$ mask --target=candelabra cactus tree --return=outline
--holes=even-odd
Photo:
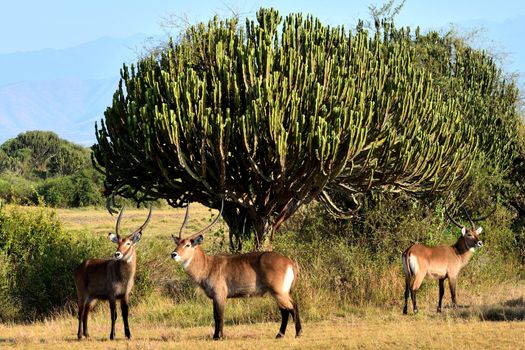
[[[294,14],[282,19],[274,9],[260,9],[256,21],[247,20],[243,27],[234,19],[221,21],[217,19],[189,28],[178,43],[173,43],[159,56],[144,58],[129,69],[124,66],[118,90],[97,131],[97,143],[93,147],[94,162],[106,176],[106,191],[137,199],[165,198],[172,206],[183,206],[188,202],[197,202],[216,209],[225,198],[223,216],[233,236],[255,234],[256,242],[260,243],[303,204],[317,198],[338,214],[344,213],[334,206],[326,190],[332,188],[355,194],[374,188],[396,189],[419,193],[442,190],[461,181],[469,169],[471,156],[476,152],[476,139],[469,128],[463,125],[454,98],[446,101],[433,88],[431,76],[413,66],[411,47],[401,42],[384,42],[378,35],[370,37],[365,31],[347,32],[341,27],[326,27],[313,17]]]

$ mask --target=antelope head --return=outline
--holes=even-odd
[[[470,216],[467,210],[464,207],[463,210],[468,219],[470,223],[470,227],[467,227],[460,224],[449,215],[448,211],[446,211],[446,214],[451,221],[453,223],[459,228],[461,229],[461,234],[464,239],[466,248],[472,250],[483,247],[483,243],[480,238],[480,234],[481,234],[483,230],[481,226],[476,229],[475,221],[479,221],[487,217],[488,215],[486,217],[474,220]]]
[[[130,262],[133,255],[135,246],[141,239],[143,230],[147,227],[151,217],[152,211],[151,207],[150,207],[148,216],[145,222],[137,229],[131,233],[125,236],[121,236],[120,226],[124,207],[122,207],[118,216],[116,226],[115,233],[109,233],[108,237],[111,242],[117,244],[117,249],[115,253],[114,252],[114,257],[116,260],[120,260],[124,259],[125,261]]]
[[[178,237],[171,235],[176,245],[175,250],[171,254],[172,259],[183,264],[183,267],[185,267],[192,261],[196,247],[202,243],[204,238],[202,234],[203,233],[208,230],[218,222],[223,210],[224,205],[224,201],[223,199],[219,213],[212,223],[203,229],[197,232],[186,238],[182,238],[182,233],[187,221],[189,214],[189,203],[186,209],[186,213],[181,227],[179,233]]]

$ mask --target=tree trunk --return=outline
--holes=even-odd
[[[250,238],[252,229],[251,220],[247,212],[247,209],[242,207],[227,203],[224,208],[222,216],[229,228],[229,237],[230,251],[233,253],[241,252],[243,247],[243,241]]]

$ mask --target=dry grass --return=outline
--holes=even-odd
[[[109,320],[99,313],[91,320],[90,329],[92,338],[88,340],[76,341],[76,321],[73,317],[60,319],[29,325],[0,325],[0,347],[10,349],[69,349],[73,348],[92,349],[174,349],[187,348],[210,349],[267,349],[272,348],[295,349],[428,349],[470,349],[483,348],[514,349],[523,347],[523,338],[525,334],[525,322],[489,322],[477,320],[464,320],[449,316],[445,313],[442,317],[427,316],[405,317],[391,313],[379,316],[335,318],[318,322],[305,322],[303,336],[297,339],[293,337],[293,332],[290,328],[285,339],[277,340],[273,338],[277,331],[278,323],[263,323],[247,325],[230,325],[225,328],[226,339],[216,342],[211,339],[212,327],[177,328],[165,323],[136,323],[132,321],[131,327],[133,339],[129,341],[125,340],[121,324],[117,322],[117,341],[108,341]]]
[[[73,232],[87,229],[95,235],[107,235],[108,232],[113,232],[115,228],[116,216],[112,216],[104,209],[56,209],[59,218],[66,229]],[[184,217],[185,209],[175,209],[167,207],[159,209],[154,207],[151,221],[146,232],[149,237],[168,236],[173,233],[177,234]],[[190,217],[185,229],[188,232],[204,227],[216,212],[198,204],[191,204]],[[143,209],[125,208],[121,225],[123,233],[132,231],[143,223],[147,215],[147,210]]]

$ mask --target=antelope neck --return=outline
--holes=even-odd
[[[453,247],[456,253],[460,259],[464,261],[468,261],[472,255],[472,251],[469,249],[471,248],[467,246],[466,240],[464,236],[461,236]]]
[[[195,282],[199,283],[207,277],[208,273],[208,267],[209,265],[208,260],[210,259],[198,245],[194,251],[193,256],[184,267],[185,270]]]

